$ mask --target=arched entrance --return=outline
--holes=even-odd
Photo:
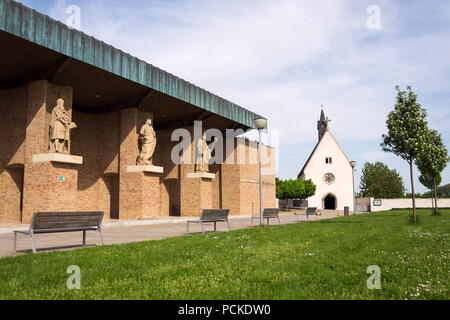
[[[323,200],[323,206],[325,210],[336,210],[337,205],[337,201],[336,197],[332,194],[329,194],[325,196]]]

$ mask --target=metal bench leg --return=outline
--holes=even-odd
[[[187,221],[187,234],[189,234],[189,221]]]
[[[87,245],[86,244],[86,232],[84,229],[83,234],[83,246]]]
[[[104,240],[102,232],[102,230],[99,226],[98,230],[100,235],[101,240],[101,244],[104,245]]]
[[[228,230],[231,231],[229,222],[230,221],[226,220],[228,226]]]
[[[14,232],[13,245],[13,255],[16,255],[17,247],[17,234],[18,233]]]
[[[36,253],[36,249],[34,235],[32,232],[29,236],[30,236],[32,248],[32,252],[35,253]]]
[[[204,228],[203,223],[200,223],[202,230],[203,235],[205,232]]]
[[[214,221],[214,232],[216,232],[216,221]]]
[[[277,215],[277,218],[280,225],[281,223],[279,217]]]
[[[267,226],[269,226],[270,225],[269,218],[267,218]]]

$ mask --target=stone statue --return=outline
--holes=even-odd
[[[136,161],[137,165],[152,165],[152,158],[156,145],[156,137],[155,132],[152,126],[152,118],[147,118],[144,124],[141,128],[139,138],[141,148],[140,153]]]
[[[77,127],[75,123],[71,121],[69,113],[65,110],[64,105],[64,100],[61,98],[57,99],[57,105],[53,109],[51,113],[51,117],[49,131],[49,152],[54,153],[61,153],[70,154],[70,131]]]
[[[206,140],[206,137],[203,135],[199,140],[197,144],[197,151],[200,159],[199,160],[197,164],[196,162],[195,171],[198,172],[203,172],[208,173],[209,171],[209,161],[212,157],[211,154],[218,139],[216,137],[209,147]]]

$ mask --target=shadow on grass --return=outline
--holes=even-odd
[[[319,221],[319,223],[338,224],[360,224],[363,222],[357,221],[340,220],[336,220],[331,219],[327,220],[323,220]]]
[[[52,251],[70,249],[84,248],[91,247],[95,247],[98,245],[94,244],[88,244],[84,245],[70,245],[54,247],[37,248],[36,251],[37,253],[40,252]],[[32,253],[32,249],[25,249],[23,250],[17,250],[17,253],[21,253],[26,254]]]

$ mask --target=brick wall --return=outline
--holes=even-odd
[[[25,155],[25,131],[27,119],[26,109],[27,105],[27,87],[8,90],[0,90],[0,190],[0,222],[21,222],[21,195],[23,187],[23,175]]]
[[[175,215],[177,207],[181,207],[181,215],[198,215],[201,208],[230,208],[232,214],[257,214],[259,204],[258,163],[248,164],[249,158],[257,159],[256,145],[251,145],[245,140],[236,140],[235,148],[228,156],[235,158],[235,164],[211,164],[210,172],[216,174],[213,180],[188,179],[185,174],[194,172],[194,164],[175,165],[171,159],[171,150],[178,142],[171,142],[172,130],[160,130],[156,131],[157,141],[153,164],[164,167],[164,174],[126,173],[127,166],[134,165],[138,152],[138,132],[145,119],[150,113],[134,109],[122,109],[121,111],[95,114],[72,111],[72,88],[60,87],[42,80],[23,87],[9,90],[0,90],[0,177],[0,222],[28,222],[33,212],[41,210],[103,210],[107,219],[111,214],[113,218],[130,219]],[[78,127],[72,131],[71,154],[83,157],[83,165],[32,162],[33,155],[47,152],[50,114],[59,96],[64,98],[66,107]],[[264,177],[264,191],[265,207],[275,207],[275,178],[272,174]],[[238,150],[242,152],[247,162],[243,164],[236,163]],[[194,156],[193,144],[190,155]]]

